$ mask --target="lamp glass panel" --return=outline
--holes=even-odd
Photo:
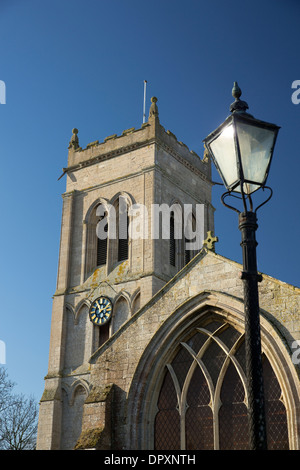
[[[232,124],[230,124],[219,134],[217,138],[210,143],[210,147],[219,168],[222,174],[226,188],[230,187],[233,183],[237,181],[238,177],[237,168],[237,164],[234,139],[234,128]]]
[[[243,192],[248,195],[249,194],[251,194],[261,187],[261,185],[257,185],[249,183],[245,183],[244,181],[243,188]],[[240,184],[234,188],[234,192],[241,192],[241,186]]]
[[[236,122],[236,131],[238,136],[244,179],[257,183],[259,185],[249,184],[245,183],[246,193],[250,194],[252,192],[265,182],[268,167],[272,153],[271,151],[273,146],[275,135],[273,130],[258,127],[240,122]]]

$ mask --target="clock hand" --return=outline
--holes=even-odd
[[[104,310],[106,309],[106,305],[102,306],[101,307],[97,301],[98,308],[99,310],[98,311],[98,315]]]

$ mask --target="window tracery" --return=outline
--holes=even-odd
[[[157,411],[154,423],[154,446],[156,450],[179,450],[248,449],[247,393],[244,342],[244,334],[238,331],[226,322],[211,321],[204,326],[196,329],[186,341],[181,342],[174,358],[165,368],[165,374],[157,402]],[[267,357],[263,354],[263,359],[266,405],[266,415],[269,449],[288,449],[287,415],[279,383]]]

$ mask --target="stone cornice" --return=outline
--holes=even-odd
[[[202,171],[194,166],[194,165],[181,155],[172,147],[164,142],[161,138],[155,137],[144,141],[133,143],[129,145],[120,147],[103,154],[100,154],[91,158],[87,160],[84,160],[74,165],[68,166],[67,168],[63,168],[63,174],[74,172],[79,170],[107,160],[115,157],[121,155],[128,153],[146,146],[156,144],[175,158],[179,162],[208,184],[212,185],[210,178]],[[202,161],[201,161],[199,156],[193,152],[193,157],[199,158],[199,162],[204,165],[206,164]],[[179,143],[181,145],[186,146]]]
[[[152,139],[143,141],[144,142],[138,142],[112,150],[106,153],[95,156],[87,160],[83,160],[75,165],[71,165],[63,169],[63,174],[80,170],[80,169],[94,165],[96,163],[102,162],[120,155],[136,150],[147,145],[153,144],[157,140],[153,137]]]
[[[154,115],[139,129],[131,128],[126,130],[120,135],[114,134],[105,138],[103,142],[95,141],[87,145],[85,150],[78,146],[69,146],[69,153],[68,166],[64,168],[61,177],[65,174],[77,171],[81,169],[136,150],[146,146],[156,144],[158,145],[191,171],[205,181],[211,184],[210,161],[206,154],[202,160],[196,152],[189,150],[188,146],[178,140],[176,136],[170,131],[165,129],[159,122],[158,116]]]

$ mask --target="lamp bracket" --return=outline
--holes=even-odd
[[[226,203],[225,202],[225,198],[229,196],[236,197],[234,198],[241,199],[237,196],[232,194],[231,191],[226,191],[228,192],[223,193],[222,197],[221,195],[221,200],[224,206],[225,206],[230,209],[235,211],[235,212],[239,213],[242,212],[238,209]]]
[[[221,196],[221,200],[224,206],[240,214],[241,210],[233,206],[226,203],[225,202],[226,197],[230,196],[240,200],[242,200],[244,207],[244,211],[247,212],[247,206],[246,208],[247,198],[249,203],[251,212],[257,213],[258,209],[260,208],[268,202],[271,198],[273,194],[273,190],[269,187],[268,186],[264,186],[260,189],[264,190],[267,189],[271,192],[270,193],[269,197],[263,202],[257,206],[257,207],[253,212],[253,205],[251,195],[246,196],[243,192],[240,197],[238,196],[231,191],[226,192]]]
[[[268,189],[270,192],[270,194],[268,198],[256,208],[255,213],[257,212],[259,208],[260,208],[268,202],[271,198],[273,194],[273,190],[269,187],[267,186],[266,186],[262,187],[263,191],[265,190],[263,189]]]

